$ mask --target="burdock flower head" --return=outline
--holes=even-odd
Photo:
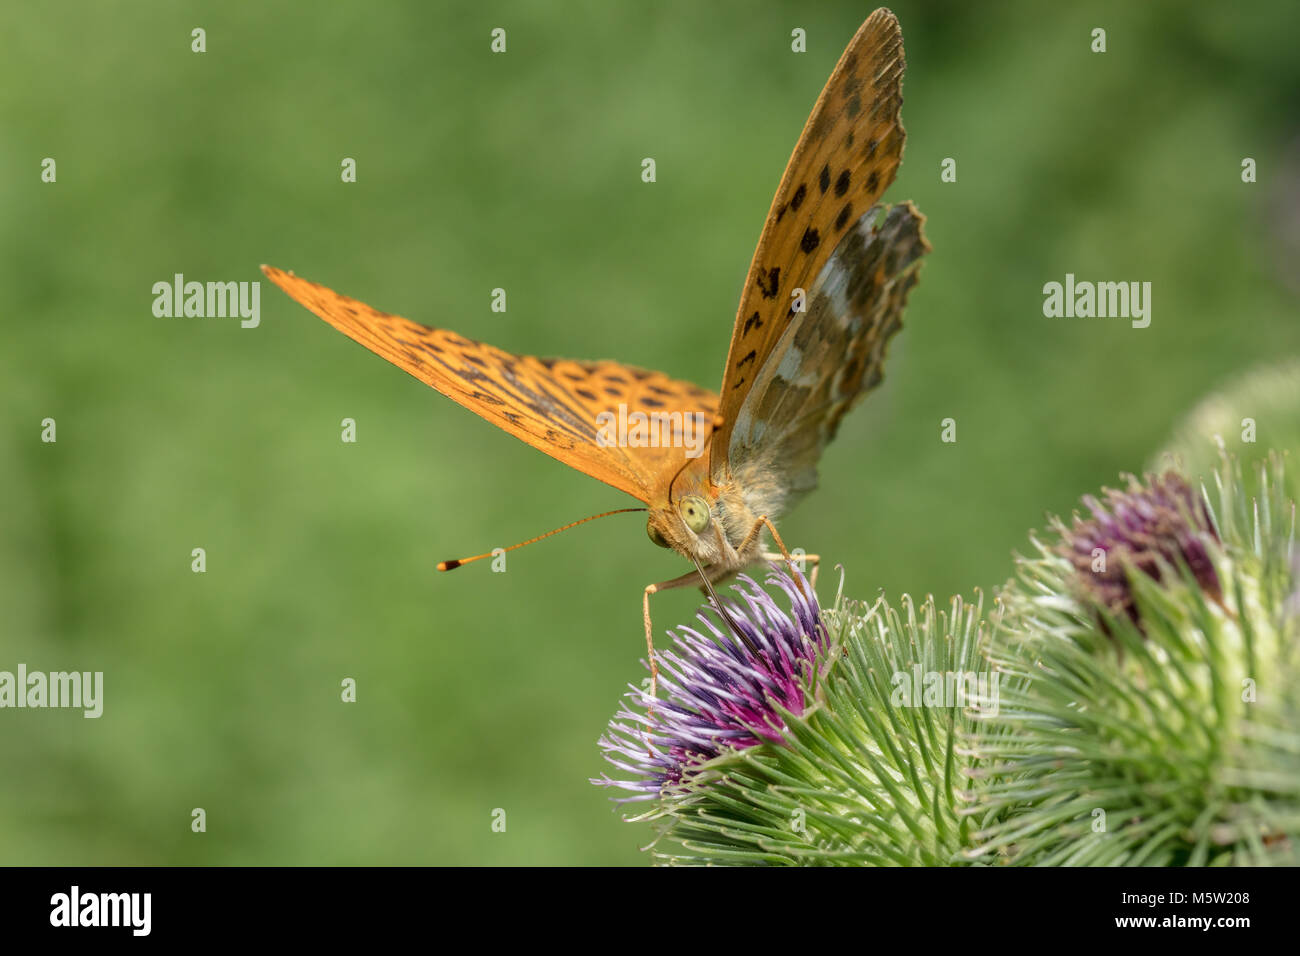
[[[1222,602],[1221,585],[1205,545],[1205,536],[1219,540],[1203,499],[1176,473],[1170,470],[1162,476],[1147,475],[1145,484],[1130,474],[1126,491],[1104,489],[1105,502],[1090,495],[1082,499],[1093,515],[1086,520],[1076,515],[1071,529],[1063,530],[1060,552],[1071,561],[1077,573],[1076,581],[1086,596],[1118,618],[1125,614],[1135,625],[1139,623],[1137,607],[1127,569],[1136,569],[1159,583],[1162,579],[1162,565],[1175,570],[1184,563],[1206,595],[1216,602]]]
[[[1295,587],[1292,555],[1296,521],[1280,454],[1251,466],[1254,480],[1245,479],[1242,465],[1225,454],[1213,476],[1195,492],[1175,474],[1128,480],[1127,492],[1105,492],[1105,502],[1087,501],[1094,517],[1063,531],[1066,541],[1047,544],[1032,536],[1038,555],[1017,560],[1017,574],[1000,593],[999,615],[984,656],[1002,675],[999,712],[968,733],[963,747],[979,761],[971,770],[970,835],[964,856],[972,861],[1035,865],[1140,866],[1295,863],[1300,841],[1300,630],[1284,608]],[[1084,600],[1097,615],[1080,614],[1080,591]]]
[[[625,800],[648,800],[683,780],[693,767],[731,750],[741,750],[765,741],[779,741],[786,726],[778,708],[797,715],[804,711],[805,691],[829,640],[814,593],[803,577],[776,567],[766,580],[782,589],[792,604],[788,614],[750,578],[742,575],[734,588],[741,600],[723,599],[721,609],[711,604],[697,615],[703,629],[679,626],[671,648],[656,653],[664,695],[658,699],[633,686],[599,743],[611,765],[634,775],[632,780],[594,779],[594,784],[620,787],[635,794]]]

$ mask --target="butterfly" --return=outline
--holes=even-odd
[[[743,288],[719,392],[615,361],[582,361],[521,355],[384,312],[279,269],[263,265],[264,274],[302,305],[354,340],[515,437],[644,503],[647,514],[650,540],[691,560],[696,570],[644,589],[643,614],[652,675],[657,675],[649,610],[650,594],[703,580],[706,587],[772,555],[763,549],[767,532],[789,558],[773,522],[816,486],[818,460],[851,406],[881,381],[886,347],[896,332],[922,256],[931,249],[923,235],[924,217],[908,202],[885,208],[878,203],[900,166],[905,136],[900,117],[904,61],[901,29],[891,11],[872,12],[848,44],[811,112],[776,192]],[[440,563],[443,571],[490,555]]]

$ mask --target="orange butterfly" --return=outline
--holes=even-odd
[[[762,538],[765,529],[787,553],[771,522],[816,485],[816,462],[850,407],[881,380],[885,346],[901,324],[901,312],[928,244],[922,234],[923,216],[908,202],[889,208],[876,205],[900,165],[905,135],[900,119],[903,46],[896,16],[884,9],[874,11],[853,37],[813,108],[780,183],[748,273],[718,394],[665,375],[609,361],[590,362],[522,356],[389,314],[267,265],[263,272],[295,300],[356,341],[522,441],[644,502],[647,511],[650,540],[690,558],[698,570],[644,589],[643,612],[652,674],[656,674],[649,610],[650,594],[703,579],[707,586],[765,557]],[[439,564],[446,571],[487,555]]]

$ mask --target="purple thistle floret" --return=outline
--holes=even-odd
[[[791,601],[791,612],[783,612],[770,595],[744,574],[733,589],[742,599],[722,599],[727,615],[721,618],[711,603],[697,614],[703,631],[679,625],[671,649],[656,651],[662,695],[657,699],[633,685],[599,743],[608,762],[635,776],[632,780],[592,779],[593,784],[623,788],[635,794],[622,800],[648,800],[681,781],[690,768],[730,750],[749,748],[763,741],[779,742],[786,727],[774,704],[794,714],[803,713],[806,687],[820,653],[830,643],[814,593],[804,578],[775,565],[766,581],[779,587]]]
[[[1215,602],[1223,600],[1220,582],[1204,542],[1206,537],[1219,540],[1203,499],[1176,473],[1170,470],[1162,476],[1147,475],[1145,485],[1130,475],[1126,492],[1105,489],[1105,504],[1090,495],[1082,499],[1094,516],[1086,521],[1075,515],[1073,526],[1064,534],[1060,551],[1074,564],[1083,593],[1117,617],[1124,615],[1140,627],[1137,607],[1125,569],[1125,563],[1159,582],[1161,578],[1160,560],[1176,568],[1179,560],[1186,564],[1202,590]],[[1094,550],[1099,548],[1106,553],[1105,570],[1094,570]]]

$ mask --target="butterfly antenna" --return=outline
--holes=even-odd
[[[670,501],[674,501],[672,494],[672,490],[678,478],[688,466],[692,463],[693,459],[687,457],[683,463],[674,474],[667,486],[669,493]]]
[[[593,520],[621,513],[636,512],[645,512],[647,508],[624,508],[593,515],[565,525],[535,537],[503,549],[495,549],[489,552],[457,560],[440,561],[437,565],[437,571],[449,571],[478,560],[494,556],[499,553],[512,551],[526,546]]]

